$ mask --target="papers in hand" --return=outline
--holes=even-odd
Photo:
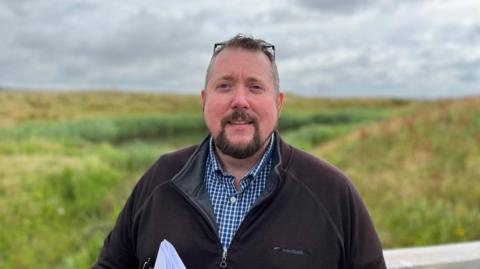
[[[164,239],[161,243],[157,255],[155,264],[154,269],[186,269],[186,268],[180,258],[173,245],[168,241]]]

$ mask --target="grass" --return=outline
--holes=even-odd
[[[136,181],[150,164],[162,153],[182,146],[199,142],[206,132],[202,119],[199,98],[192,96],[123,93],[117,92],[22,92],[0,91],[0,98],[0,188],[0,268],[89,268],[95,259],[105,237]],[[474,225],[479,223],[479,208],[476,201],[480,200],[479,180],[480,106],[478,99],[429,102],[417,102],[401,100],[367,99],[363,100],[306,98],[289,95],[286,100],[279,127],[283,137],[292,144],[314,153],[336,164],[352,178],[365,199],[385,246],[407,246],[480,239]]]
[[[202,119],[200,115],[165,115],[155,116],[144,115],[146,116],[130,116],[107,118],[91,118],[65,122],[51,122],[37,121],[24,123],[11,127],[0,128],[0,139],[11,141],[17,141],[37,137],[54,139],[75,138],[95,142],[108,142],[119,143],[123,141],[139,138],[145,139],[172,136],[176,134],[182,134],[206,132]]]
[[[83,249],[85,240],[105,236],[121,206],[135,180],[144,168],[157,158],[159,153],[173,149],[169,145],[135,142],[115,147],[108,143],[95,144],[83,140],[55,141],[35,138],[5,146],[1,158],[0,212],[3,217],[0,235],[0,252],[7,256],[0,258],[0,268],[50,268],[61,262],[67,256],[78,249]],[[98,251],[98,243],[92,251]]]
[[[0,122],[0,126],[12,126],[20,122],[39,121],[60,121],[101,117],[116,117],[130,115],[154,115],[158,114],[169,115],[174,114],[181,110],[185,114],[198,113],[201,109],[200,97],[185,95],[165,94],[143,93],[134,93],[111,91],[71,91],[67,92],[43,91],[0,91]]]
[[[329,144],[319,146],[312,151],[344,169],[353,180],[367,203],[381,236],[383,242],[386,247],[395,247],[453,242],[480,239],[480,231],[477,226],[480,221],[480,158],[480,99],[472,99],[433,103],[415,113],[364,127]]]

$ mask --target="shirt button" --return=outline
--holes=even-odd
[[[235,203],[237,200],[237,198],[233,196],[231,198],[230,196],[230,201],[231,203]]]

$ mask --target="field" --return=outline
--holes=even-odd
[[[207,133],[202,121],[200,99],[195,96],[108,92],[52,92],[0,91],[0,268],[89,268],[96,258],[103,241],[136,181],[150,164],[163,153],[201,140]],[[474,240],[480,239],[480,126],[480,98],[434,101],[415,101],[380,99],[330,99],[308,98],[288,95],[278,128],[283,138],[295,145],[333,163],[347,173],[364,197],[385,248]]]

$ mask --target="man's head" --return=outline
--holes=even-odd
[[[261,39],[257,39],[239,34],[234,37],[224,42],[215,43],[214,47],[214,51],[209,64],[206,75],[205,84],[205,89],[207,88],[207,84],[211,74],[212,66],[217,55],[222,51],[227,48],[234,48],[241,49],[253,52],[263,52],[268,58],[271,64],[271,75],[274,83],[275,89],[278,94],[279,90],[279,76],[276,64],[275,57],[275,48],[272,44],[268,43]]]
[[[276,127],[279,115],[283,102],[283,94],[279,90],[279,83],[278,74],[275,62],[273,46],[259,39],[238,35],[216,47],[207,71],[205,87],[201,94],[204,108],[204,119],[218,149],[225,154],[240,159],[249,157],[263,148],[271,134]]]

